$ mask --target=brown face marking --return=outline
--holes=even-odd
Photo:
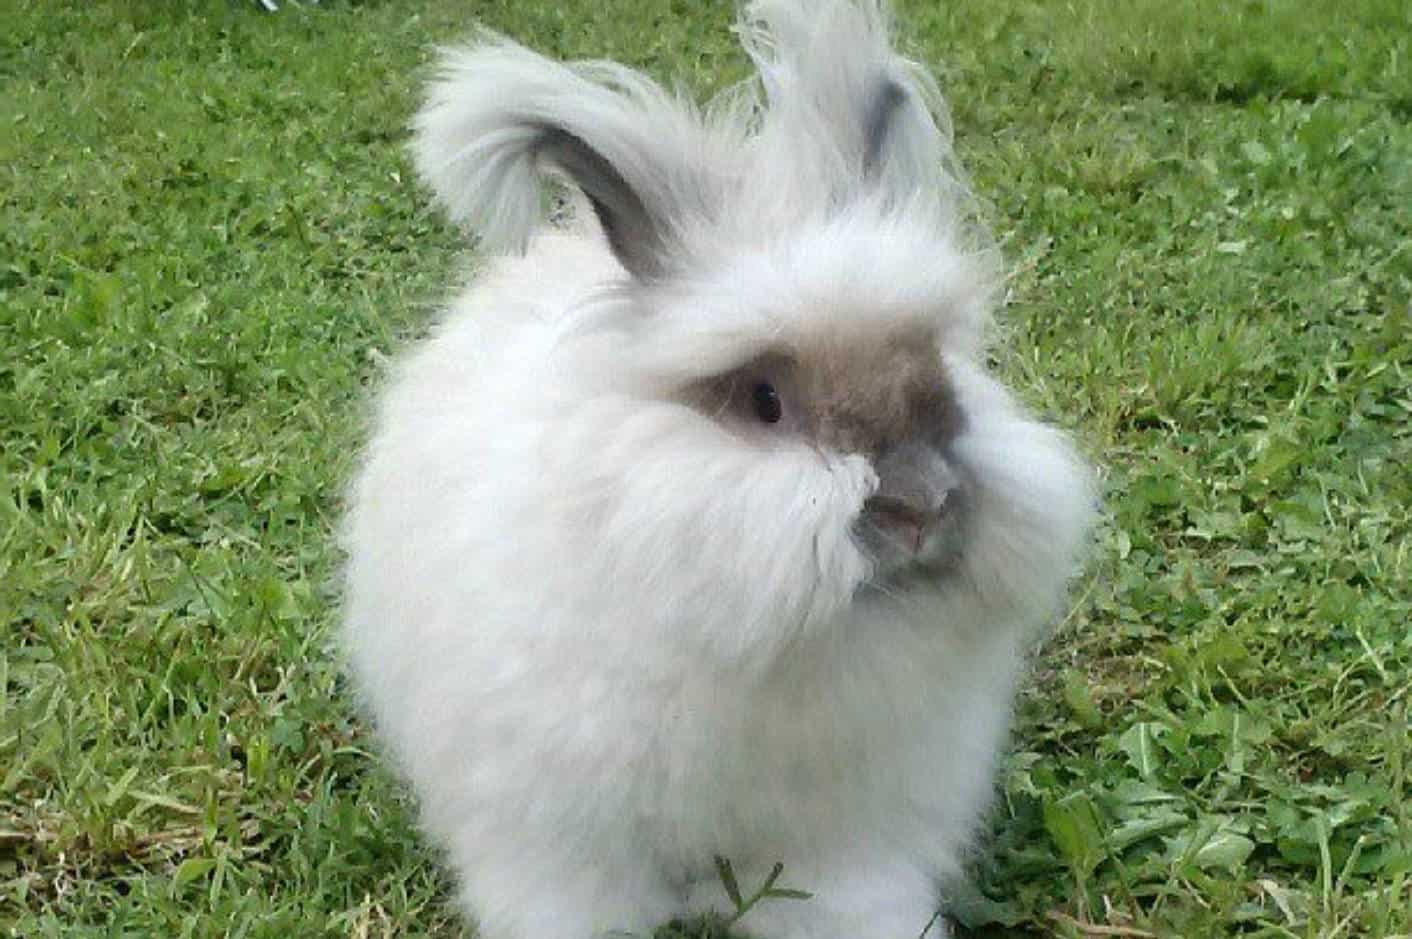
[[[875,459],[906,442],[922,442],[940,448],[961,429],[961,417],[932,333],[920,330],[879,336],[837,336],[796,348],[795,394],[807,413],[810,432],[820,445],[841,452],[861,454]]]
[[[834,452],[860,454],[875,461],[902,444],[916,443],[940,450],[962,429],[962,419],[932,332],[919,330],[881,335],[840,334],[770,350],[727,373],[694,384],[687,397],[703,411],[755,435],[798,434]],[[777,391],[782,410],[779,422],[762,422],[754,401],[762,383]]]

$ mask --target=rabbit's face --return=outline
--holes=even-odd
[[[910,331],[855,335],[845,332],[776,345],[736,367],[701,382],[689,396],[706,416],[765,450],[783,443],[806,446],[818,452],[824,464],[854,455],[864,461],[875,483],[846,528],[878,572],[891,573],[915,566],[939,567],[958,544],[962,480],[948,452],[964,421],[943,366],[935,334],[920,326]]]
[[[979,505],[971,481],[976,471],[956,450],[963,436],[986,426],[983,403],[964,401],[952,376],[978,344],[976,311],[988,303],[989,261],[963,254],[930,231],[907,245],[856,220],[762,248],[744,249],[713,276],[645,290],[615,291],[588,305],[559,346],[555,374],[587,376],[571,393],[574,400],[600,403],[569,408],[574,474],[586,469],[581,494],[595,509],[575,508],[576,517],[592,516],[595,548],[614,543],[615,570],[598,572],[597,579],[660,585],[692,580],[687,593],[708,598],[717,609],[725,596],[767,609],[770,619],[799,622],[830,616],[872,587],[895,592],[900,586],[938,588],[959,568]]]

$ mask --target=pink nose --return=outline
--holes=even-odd
[[[888,496],[872,496],[864,502],[864,510],[879,526],[895,532],[914,553],[919,553],[925,544],[927,536],[945,514],[947,493],[942,493],[934,505],[924,506],[912,501]]]

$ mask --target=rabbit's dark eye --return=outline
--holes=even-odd
[[[772,424],[780,421],[782,414],[782,405],[780,397],[775,388],[770,383],[760,383],[755,386],[752,395],[755,412],[761,421]]]

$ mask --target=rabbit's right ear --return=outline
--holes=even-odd
[[[676,232],[686,218],[706,211],[711,202],[700,166],[706,144],[704,128],[691,109],[636,72],[608,63],[559,64],[500,38],[486,34],[477,45],[448,51],[414,124],[413,153],[418,170],[454,219],[467,223],[496,247],[522,250],[542,211],[541,178],[545,172],[560,172],[587,196],[615,255],[626,270],[641,281],[661,278],[673,267]]]
[[[904,198],[919,188],[946,181],[942,166],[952,155],[941,95],[927,71],[893,49],[891,20],[884,0],[748,0],[738,29],[746,51],[758,68],[769,106],[762,131],[776,153],[791,153],[801,172],[813,169],[832,190],[828,196],[875,193]]]

